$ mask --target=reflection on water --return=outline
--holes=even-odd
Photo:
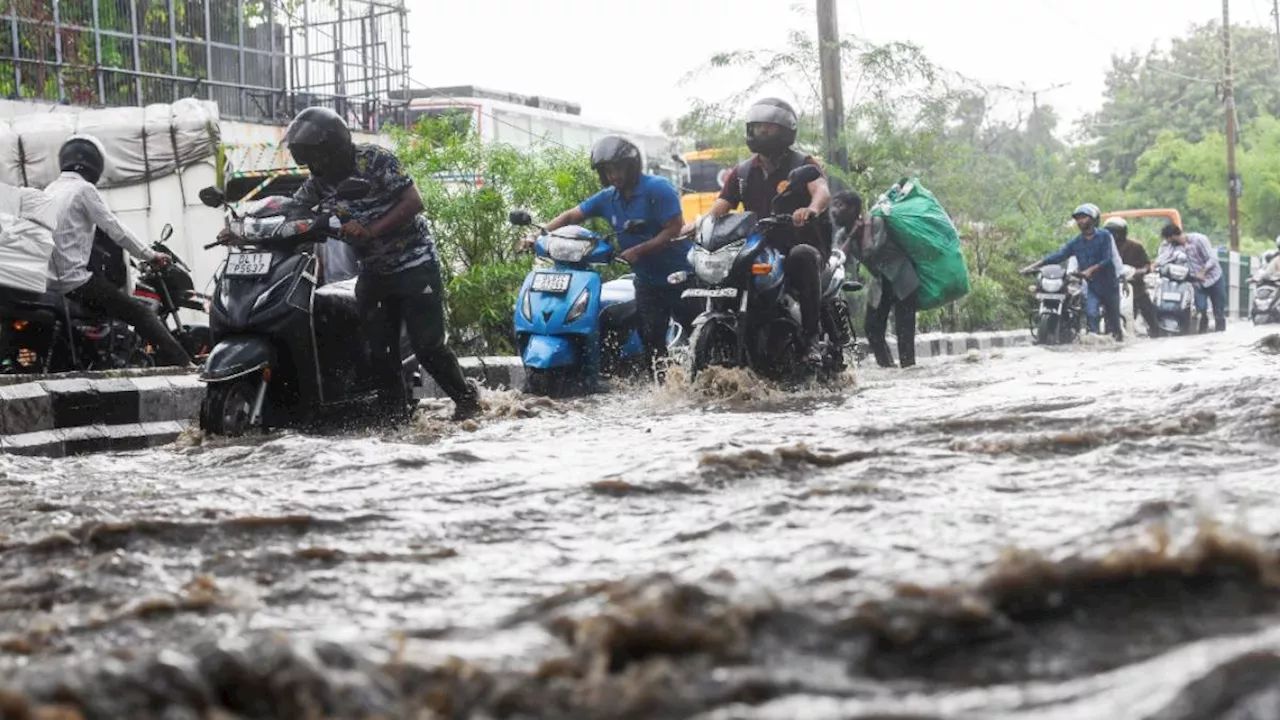
[[[871,718],[916,717],[1263,718],[1280,706],[1280,632],[1276,632],[1280,359],[1265,328],[1234,327],[1226,335],[972,353],[901,371],[862,367],[837,387],[774,388],[740,372],[705,372],[691,388],[676,373],[663,389],[618,388],[605,397],[554,401],[495,391],[477,423],[450,424],[446,404],[424,406],[411,427],[372,435],[301,436],[290,432],[235,442],[189,434],[167,449],[59,460],[0,457],[0,676],[26,696],[0,694],[0,717],[28,717],[36,705],[73,705],[86,717],[200,717],[217,708],[233,717],[517,717]]]

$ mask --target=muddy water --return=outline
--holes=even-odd
[[[1166,341],[972,353],[907,371],[858,370],[856,386],[785,394],[733,372],[703,378],[694,392],[669,388],[559,404],[492,392],[482,421],[461,428],[443,421],[445,407],[428,408],[412,430],[386,434],[278,435],[242,443],[191,438],[156,451],[59,460],[0,457],[0,686],[0,717],[257,718],[383,717],[640,718],[863,718],[884,717],[1275,718],[1280,710],[1280,346],[1265,330],[1237,326],[1228,334]]]

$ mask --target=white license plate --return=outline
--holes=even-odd
[[[566,273],[536,273],[533,279],[532,286],[532,291],[539,292],[561,294],[566,292],[569,288],[572,276]]]
[[[1036,293],[1035,298],[1038,300],[1064,300],[1066,296],[1064,293]]]
[[[271,253],[239,253],[228,256],[225,274],[229,276],[250,277],[265,275],[270,270],[272,257]]]
[[[738,294],[737,288],[724,288],[708,289],[694,288],[683,291],[681,298],[735,298]]]
[[[1178,293],[1164,293],[1162,296],[1162,300],[1168,302],[1180,302],[1182,299],[1182,294]]]

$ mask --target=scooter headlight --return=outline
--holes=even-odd
[[[590,296],[590,289],[583,289],[570,308],[566,318],[566,322],[571,323],[582,317],[586,311],[589,304]]]
[[[552,235],[546,243],[547,253],[553,260],[562,262],[575,263],[581,262],[590,252],[596,244],[589,240],[560,237]]]
[[[698,246],[693,247],[689,254],[688,259],[698,277],[705,282],[715,285],[724,281],[728,276],[743,246],[743,243],[734,243],[715,252],[709,252]]]
[[[1040,281],[1044,292],[1051,293],[1056,293],[1062,290],[1063,284],[1062,278],[1045,278]]]
[[[523,295],[521,303],[521,313],[525,320],[529,322],[533,321],[532,305],[530,292],[526,291]]]
[[[1182,265],[1168,265],[1166,268],[1166,276],[1171,279],[1177,281],[1184,281],[1188,276],[1190,272],[1189,267]]]
[[[275,236],[285,223],[284,215],[276,215],[265,217],[245,217],[230,221],[229,229],[232,234],[245,240],[263,240]]]

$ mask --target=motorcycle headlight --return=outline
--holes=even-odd
[[[1190,272],[1188,267],[1181,265],[1170,265],[1166,267],[1167,276],[1176,281],[1182,281],[1187,278]]]
[[[698,277],[702,280],[713,285],[723,282],[728,276],[743,245],[739,243],[734,243],[713,253],[696,246],[691,250],[688,259]]]
[[[593,241],[552,236],[546,244],[548,256],[557,261],[573,263],[581,262],[587,255],[594,245]]]
[[[531,322],[533,321],[532,306],[530,292],[524,292],[521,304],[521,312],[525,320]]]
[[[1063,283],[1062,278],[1046,278],[1041,280],[1041,285],[1044,291],[1048,293],[1054,293],[1058,292],[1062,289]]]
[[[590,293],[589,289],[584,289],[578,296],[570,308],[566,318],[566,322],[571,323],[582,317],[588,306],[590,298]]]

